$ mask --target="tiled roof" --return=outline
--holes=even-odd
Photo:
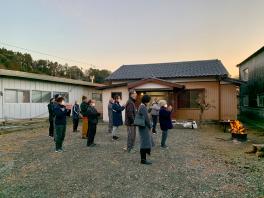
[[[229,75],[228,72],[220,60],[213,60],[189,61],[183,62],[161,63],[150,64],[146,64],[124,65],[122,66],[105,79],[108,80],[129,80],[149,78],[159,78],[163,79],[167,78],[188,77],[201,77],[216,76],[220,76]]]

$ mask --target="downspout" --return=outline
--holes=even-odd
[[[219,108],[218,115],[219,113],[218,117],[219,115],[219,120],[221,120],[221,105],[222,107],[221,102],[221,88],[220,79],[219,81],[218,88],[219,86],[218,90],[219,102]]]

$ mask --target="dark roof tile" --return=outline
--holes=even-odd
[[[182,62],[164,63],[146,64],[124,65],[111,74],[106,80],[128,80],[148,78],[166,78],[189,77],[199,77],[214,76],[218,76],[229,75],[228,72],[220,60],[204,60],[200,61],[190,61]]]

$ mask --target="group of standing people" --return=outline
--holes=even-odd
[[[117,131],[119,126],[123,125],[122,116],[122,111],[125,110],[125,124],[127,127],[127,146],[126,151],[131,152],[134,150],[136,138],[136,127],[138,127],[139,134],[140,138],[140,147],[141,163],[148,165],[152,163],[146,159],[146,156],[151,154],[151,148],[154,147],[154,143],[152,135],[157,133],[156,127],[159,118],[160,123],[160,127],[162,131],[161,146],[163,148],[167,148],[166,142],[168,134],[168,130],[173,127],[171,118],[172,106],[168,106],[166,100],[159,100],[155,98],[150,108],[147,107],[152,98],[148,95],[143,95],[141,99],[141,103],[137,110],[136,104],[137,94],[135,90],[129,90],[129,99],[125,105],[120,105],[120,96],[115,96],[114,99],[110,99],[108,105],[109,127],[108,132],[112,134],[112,140],[118,140]],[[141,120],[142,118],[145,126],[138,126],[134,123],[136,118],[137,114],[140,115]],[[150,120],[149,112],[151,116]]]
[[[127,147],[124,149],[128,152],[135,152],[136,132],[136,128],[138,128],[140,139],[140,149],[141,163],[147,165],[152,164],[146,157],[151,154],[151,148],[154,147],[153,134],[157,133],[156,129],[158,120],[159,120],[162,132],[161,143],[161,148],[167,148],[166,142],[168,135],[168,130],[172,128],[172,119],[171,121],[172,106],[168,106],[166,100],[159,100],[155,98],[149,108],[148,108],[151,98],[149,95],[143,95],[141,99],[141,104],[137,107],[136,102],[137,98],[137,94],[135,90],[129,90],[129,98],[125,105],[120,105],[121,97],[117,94],[112,100],[111,98],[108,105],[109,125],[108,131],[112,136],[112,140],[115,141],[119,139],[118,132],[119,127],[123,125],[122,113],[125,109],[125,124],[127,127]],[[96,133],[98,121],[100,114],[95,107],[95,100],[90,100],[85,96],[83,96],[81,105],[76,101],[72,108],[73,132],[77,132],[80,117],[82,120],[82,130],[81,134],[83,139],[87,139],[87,146],[92,147],[96,145],[94,141]],[[55,152],[63,152],[63,142],[65,137],[66,127],[66,117],[69,111],[66,107],[64,98],[60,95],[56,95],[55,98],[50,99],[50,103],[48,104],[50,128],[49,129],[49,136],[54,137],[55,145]],[[135,122],[136,117],[140,118],[143,125],[139,125]]]
[[[72,112],[73,132],[78,132],[79,119],[81,118],[83,120],[82,137],[83,139],[87,139],[87,146],[90,147],[97,145],[94,142],[98,122],[99,114],[95,107],[95,100],[88,100],[86,96],[83,96],[81,105],[80,106],[76,100],[72,108]],[[49,116],[49,124],[50,122],[49,131],[49,136],[54,138],[55,146],[55,152],[63,152],[63,143],[65,136],[67,120],[67,115],[70,110],[66,108],[65,101],[63,97],[59,95],[55,95],[55,97],[50,99],[50,103],[48,104]]]

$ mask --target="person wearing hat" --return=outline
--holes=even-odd
[[[129,153],[133,149],[135,145],[136,135],[136,127],[134,124],[135,117],[136,113],[136,107],[135,103],[137,96],[137,94],[135,90],[133,89],[129,91],[129,98],[126,104],[125,109],[125,124],[127,127],[127,134],[128,132],[127,140],[127,150]]]
[[[167,148],[166,142],[168,135],[168,130],[173,128],[171,117],[172,110],[172,106],[168,106],[166,101],[164,100],[160,100],[159,102],[160,108],[161,106],[159,113],[160,129],[161,127],[162,132],[161,147],[163,148]]]
[[[57,101],[57,105],[54,107],[55,121],[55,151],[57,152],[61,152],[63,151],[62,147],[65,136],[66,130],[66,118],[68,111],[65,106],[64,98],[62,97],[58,97],[56,103]]]

